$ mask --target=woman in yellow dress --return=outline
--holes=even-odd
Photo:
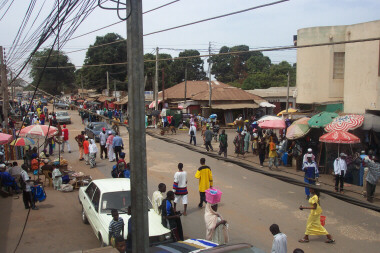
[[[299,240],[299,242],[304,243],[310,242],[309,241],[309,235],[326,235],[327,237],[326,243],[334,243],[335,241],[332,237],[322,225],[321,226],[320,218],[322,211],[319,199],[320,195],[319,191],[314,189],[310,188],[310,192],[312,196],[309,200],[311,207],[306,207],[301,205],[299,208],[300,210],[307,209],[311,209],[310,214],[307,221],[306,229],[304,238]]]

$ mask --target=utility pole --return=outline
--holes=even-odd
[[[133,236],[132,237],[132,252],[137,253],[149,253],[149,247],[148,209],[147,180],[146,145],[145,122],[144,87],[144,66],[143,43],[142,0],[129,0],[127,4],[126,12],[129,17],[127,20],[127,39],[128,65],[128,102],[130,119],[129,124],[130,128],[129,133],[129,147],[131,167],[131,189],[132,225]]]
[[[116,80],[114,80],[114,96],[116,99]]]
[[[8,128],[8,124],[6,124],[8,118],[9,104],[8,87],[7,78],[6,67],[3,55],[3,48],[4,47],[0,46],[0,52],[1,80],[1,87],[3,98],[3,106],[2,110],[3,114],[3,122],[5,123],[5,127]]]
[[[159,49],[157,46],[156,51],[156,59],[155,74],[155,78],[154,93],[155,109],[156,110],[158,110],[158,63]],[[157,122],[155,127],[157,128]]]
[[[165,90],[164,75],[164,68],[162,68],[162,106],[164,106],[165,94]]]
[[[187,95],[187,62],[186,60],[185,71],[185,85],[184,98],[184,102],[186,105]]]
[[[107,70],[106,74],[107,72],[107,96],[110,96],[109,79],[109,73]]]
[[[83,91],[84,93],[83,88],[84,90],[83,85],[83,77],[81,74],[81,84],[82,90],[80,91],[82,91],[80,95],[83,99]]]
[[[287,96],[286,109],[286,113],[288,113],[289,105],[289,95],[290,79],[290,71],[288,71],[287,76],[288,77],[287,84]]]
[[[209,74],[209,114],[211,114],[212,99],[212,95],[211,78],[211,61],[210,59],[208,68]],[[209,55],[211,55],[211,42],[209,42]]]

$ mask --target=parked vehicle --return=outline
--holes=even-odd
[[[46,106],[48,105],[48,103],[47,99],[43,98],[40,100],[41,104],[41,105]]]
[[[55,104],[54,102],[54,107],[58,109],[63,109],[67,110],[69,109],[69,105],[65,103],[61,102],[56,102]]]
[[[130,217],[127,213],[127,207],[131,204],[130,187],[130,179],[126,178],[109,178],[107,179],[101,179],[92,181],[88,186],[81,187],[79,190],[79,201],[82,206],[82,221],[86,224],[90,224],[95,234],[100,241],[102,246],[109,245],[109,225],[112,219],[111,210],[116,208],[119,212],[119,217],[123,218],[125,224],[124,233],[124,239],[127,239],[128,231],[128,220]],[[163,226],[161,223],[161,216],[156,213],[152,207],[150,200],[147,198],[149,209],[148,213],[149,225],[149,237],[150,245],[154,245],[172,242],[173,241],[171,231]]]
[[[99,142],[100,140],[100,133],[101,133],[103,128],[107,129],[106,130],[106,132],[111,131],[113,135],[115,132],[112,128],[111,126],[104,122],[89,122],[85,128],[85,133],[89,138],[94,139],[95,139],[95,142]]]
[[[71,124],[71,118],[67,111],[57,111],[56,114],[56,118],[58,123],[63,124]]]

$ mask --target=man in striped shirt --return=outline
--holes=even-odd
[[[122,238],[124,238],[124,222],[122,218],[120,217],[119,216],[118,212],[116,209],[112,209],[111,212],[113,219],[110,223],[109,228],[109,241],[112,246],[114,246],[114,244],[112,244],[112,242],[111,238],[115,238],[120,236],[120,231],[121,233]]]
[[[188,205],[187,197],[188,193],[187,188],[187,174],[183,169],[183,165],[184,164],[180,163],[178,165],[178,169],[179,171],[175,173],[174,177],[173,190],[175,194],[174,205],[174,210],[176,213],[176,204],[180,202],[181,199],[184,206],[184,210],[183,215],[186,216],[187,214],[187,203]]]

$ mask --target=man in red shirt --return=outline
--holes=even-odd
[[[40,116],[40,124],[43,125],[45,124],[45,117],[44,113],[41,113]]]
[[[65,144],[67,144],[67,148],[69,153],[71,153],[71,150],[70,145],[68,139],[69,141],[69,133],[67,127],[66,129],[66,125],[63,125],[62,133],[62,137],[63,141],[62,140],[62,145],[61,150],[62,148],[62,153],[64,153],[64,148]]]
[[[89,145],[88,136],[85,136],[85,141],[83,143],[84,154],[84,158],[86,162],[86,165],[89,165]]]

